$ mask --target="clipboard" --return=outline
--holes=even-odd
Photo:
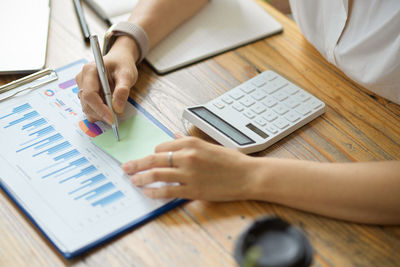
[[[47,68],[47,69],[42,70],[9,83],[4,85],[0,86],[0,95],[14,90],[12,93],[4,97],[0,98],[0,101],[4,101],[17,95],[28,90],[32,90],[39,87],[43,86],[48,83],[50,83],[58,79],[57,73],[55,70]],[[33,83],[36,82],[38,83]]]
[[[85,118],[77,98],[77,87],[74,78],[86,61],[80,60],[55,70],[44,70],[4,86],[0,87],[0,91],[14,96],[0,102],[0,139],[11,140],[5,144],[0,152],[0,187],[59,252],[65,259],[70,259],[86,252],[120,235],[133,229],[186,202],[184,199],[154,200],[145,197],[140,190],[131,185],[128,178],[119,167],[119,163],[106,154],[90,141],[94,135],[106,130],[107,126],[101,123],[91,124]],[[130,97],[128,109],[152,122],[171,137],[173,133]]]

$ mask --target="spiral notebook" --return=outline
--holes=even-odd
[[[278,33],[282,31],[282,26],[255,2],[252,0],[212,0],[195,15],[180,26],[170,34],[155,47],[152,50],[146,58],[156,71],[161,74],[169,72],[210,57],[269,36]],[[114,23],[127,20],[131,11],[137,3],[137,0],[123,0],[119,1],[109,0],[85,0],[93,4]]]
[[[92,139],[111,128],[103,123],[90,123],[83,114],[77,94],[78,89],[74,78],[86,61],[82,60],[53,71],[44,71],[45,76],[30,79],[29,83],[11,84],[14,89],[8,92],[4,86],[0,87],[0,140],[8,140],[2,143],[0,154],[0,186],[67,260],[78,255],[175,207],[185,201],[179,199],[153,200],[143,195],[140,189],[133,186],[120,167],[120,163],[93,143]],[[136,126],[135,131],[145,131],[145,137],[150,127],[156,142],[147,142],[145,147],[136,152],[133,148],[129,155],[141,157],[152,152],[159,141],[172,139],[172,133],[131,98],[121,119],[121,124],[134,118],[141,118],[135,120]],[[21,93],[11,97],[17,91]],[[141,138],[137,133],[136,138]]]

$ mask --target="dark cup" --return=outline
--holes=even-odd
[[[267,217],[258,220],[251,224],[249,228],[242,233],[236,243],[234,255],[236,260],[240,266],[249,267],[304,267],[309,266],[312,262],[312,256],[313,252],[311,245],[303,234],[293,226],[277,217]]]

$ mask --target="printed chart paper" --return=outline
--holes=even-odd
[[[171,208],[171,200],[153,200],[144,196],[139,189],[133,186],[120,167],[120,163],[105,153],[90,140],[111,128],[102,123],[90,123],[83,114],[77,94],[78,88],[73,77],[81,70],[84,60],[58,70],[59,79],[43,87],[17,96],[9,100],[0,102],[0,185],[19,205],[65,257],[70,258],[126,229],[140,222],[145,217],[149,220],[149,213],[153,214],[158,208],[163,207],[164,212]],[[122,121],[133,114],[140,117],[140,112],[132,105],[128,103],[126,116]]]

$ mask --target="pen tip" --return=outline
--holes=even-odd
[[[120,140],[120,138],[119,133],[116,127],[113,127],[113,129],[118,143]]]

